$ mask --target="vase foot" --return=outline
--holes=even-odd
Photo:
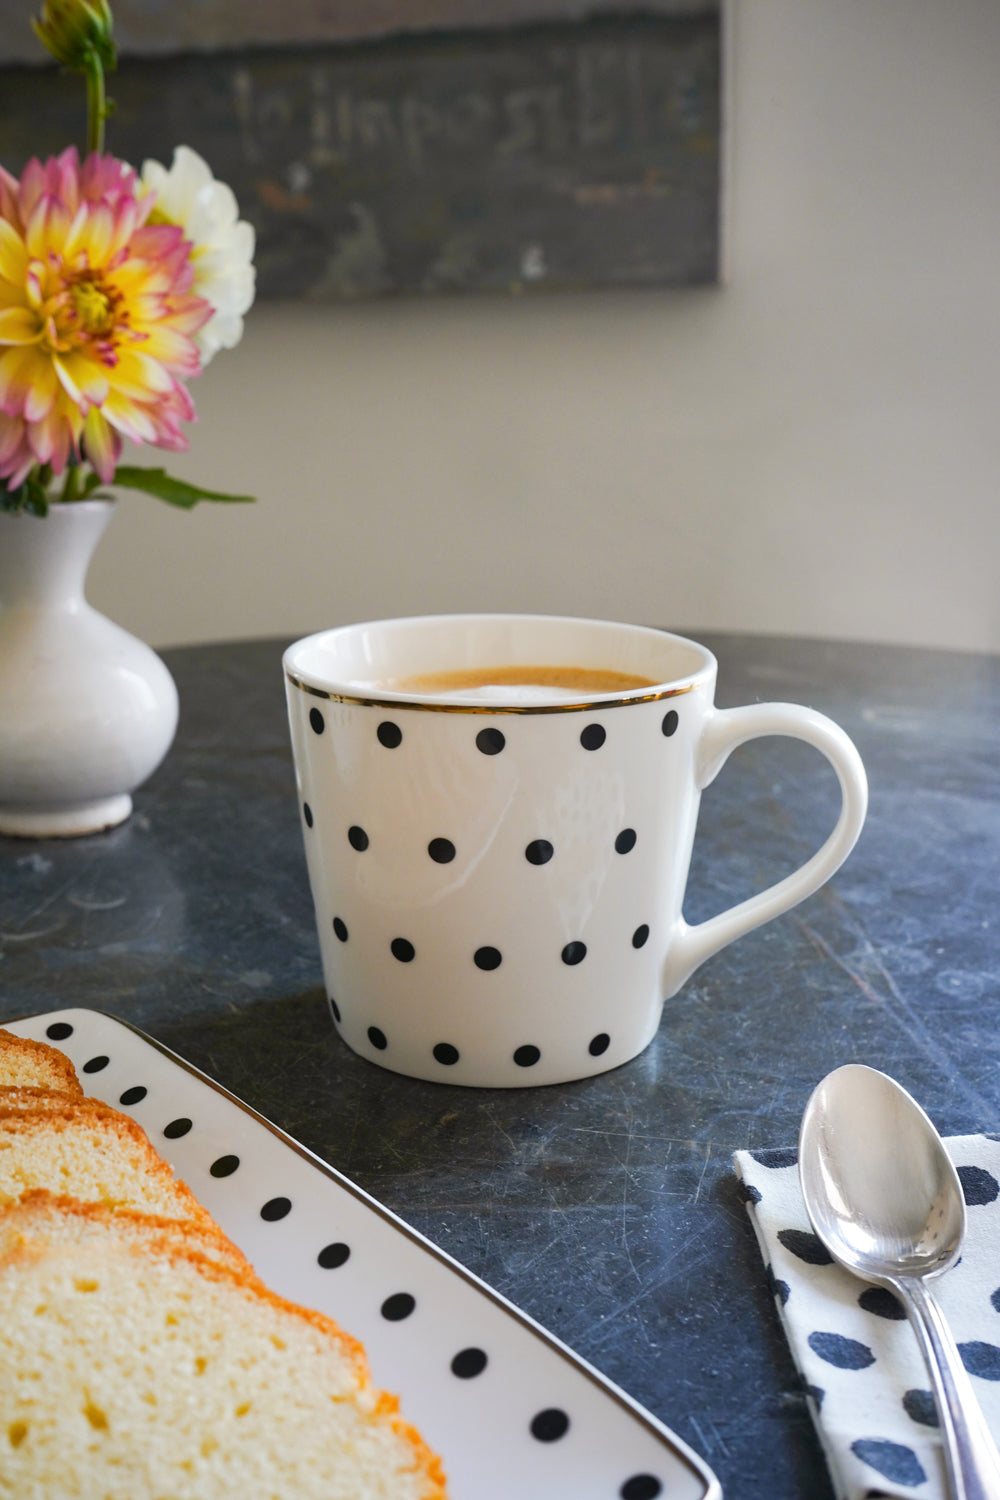
[[[72,837],[96,833],[112,828],[128,818],[132,810],[132,800],[129,794],[120,794],[83,803],[60,807],[17,807],[0,805],[0,834],[15,837],[33,838]]]

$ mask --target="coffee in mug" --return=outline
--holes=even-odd
[[[426,673],[407,678],[389,679],[377,685],[385,690],[409,694],[454,696],[462,693],[486,702],[492,699],[517,701],[523,688],[530,690],[533,701],[553,701],[563,697],[618,693],[655,686],[649,678],[608,668],[526,664],[467,668]]]
[[[861,831],[868,797],[864,769],[852,742],[830,719],[805,707],[774,702],[721,711],[714,706],[716,660],[704,646],[668,632],[614,622],[531,615],[463,615],[366,622],[313,635],[288,648],[284,668],[302,828],[331,1014],[344,1042],[374,1063],[419,1078],[477,1086],[511,1087],[577,1079],[621,1065],[645,1048],[656,1033],[664,1003],[712,953],[810,895],[840,867]],[[773,733],[800,738],[821,750],[836,771],[843,797],[840,816],[826,843],[803,867],[775,885],[703,923],[687,925],[681,911],[701,795],[737,744]]]

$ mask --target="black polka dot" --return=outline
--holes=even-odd
[[[620,854],[625,854],[629,852],[634,848],[637,836],[635,830],[631,828],[626,828],[619,833],[615,840],[615,850]]]
[[[396,723],[390,721],[384,721],[379,724],[377,731],[377,738],[384,747],[393,749],[398,747],[402,739],[402,732]]]
[[[600,748],[606,741],[606,731],[600,723],[593,723],[586,726],[580,734],[580,743],[587,751],[594,751]]]
[[[332,922],[333,931],[338,939],[342,942],[348,941],[348,930],[346,925],[341,917],[335,916]]]
[[[210,1167],[210,1174],[216,1178],[224,1178],[230,1176],[239,1168],[240,1158],[234,1154],[227,1154],[215,1160]]]
[[[800,1260],[813,1265],[825,1265],[832,1264],[832,1257],[817,1235],[811,1232],[790,1229],[779,1231],[777,1238],[782,1245]]]
[[[601,1033],[594,1036],[589,1043],[588,1050],[592,1056],[598,1056],[603,1054],[608,1048],[610,1044],[610,1036],[606,1033]]]
[[[619,1493],[621,1500],[655,1500],[663,1494],[663,1487],[660,1479],[648,1474],[635,1474],[625,1481],[620,1488]]]
[[[74,1029],[71,1024],[64,1022],[55,1022],[48,1026],[46,1030],[46,1035],[52,1040],[56,1041],[65,1039],[72,1035]]]
[[[314,824],[314,819],[311,807],[306,801],[303,805],[303,818],[308,828],[312,828]]]
[[[821,1409],[825,1395],[825,1391],[821,1388],[811,1383],[804,1384],[804,1391],[813,1401],[818,1409]]]
[[[399,962],[408,963],[415,959],[415,946],[406,938],[397,937],[390,942],[390,949],[393,955]]]
[[[762,1196],[759,1190],[754,1186],[741,1181],[737,1187],[737,1194],[743,1202],[755,1205],[762,1200]]]
[[[369,846],[369,838],[365,830],[357,825],[352,825],[348,831],[348,841],[355,850],[361,852],[365,851]]]
[[[324,1247],[317,1256],[317,1262],[322,1269],[336,1269],[346,1263],[350,1256],[350,1249],[348,1245],[342,1242],[334,1242]]]
[[[82,1071],[88,1074],[92,1074],[101,1071],[109,1065],[110,1060],[108,1056],[104,1055],[98,1055],[91,1058],[83,1064]]]
[[[537,839],[526,845],[525,856],[529,863],[538,866],[545,864],[553,857],[554,850],[552,844],[546,839]]]
[[[577,965],[585,958],[587,951],[586,945],[582,941],[574,940],[564,946],[561,952],[561,957],[564,964],[571,966]]]
[[[386,1320],[394,1322],[401,1321],[410,1316],[414,1310],[416,1305],[415,1299],[410,1293],[401,1292],[392,1295],[383,1302],[380,1310],[382,1315]]]
[[[1000,1286],[990,1295],[990,1301],[995,1311],[1000,1312]]]
[[[450,1066],[458,1062],[460,1055],[458,1049],[449,1043],[443,1042],[435,1045],[433,1049],[433,1056],[441,1065]]]
[[[902,1404],[907,1414],[914,1421],[923,1426],[939,1427],[939,1419],[933,1395],[930,1390],[912,1389],[906,1392],[902,1399]]]
[[[542,1442],[553,1442],[563,1437],[568,1430],[570,1424],[567,1414],[559,1408],[548,1408],[535,1415],[530,1424],[530,1430],[533,1437]]]
[[[491,756],[500,753],[504,748],[506,742],[503,733],[495,727],[491,727],[481,730],[476,737],[476,744],[481,753]]]
[[[963,1364],[970,1374],[992,1381],[1000,1380],[1000,1348],[993,1344],[982,1341],[969,1341],[958,1345]]]
[[[769,1263],[765,1269],[766,1281],[772,1296],[783,1305],[787,1302],[790,1295],[790,1287],[785,1281],[776,1277],[772,1267]]]
[[[513,1059],[519,1067],[529,1067],[535,1065],[540,1059],[541,1054],[538,1047],[530,1044],[518,1047],[513,1055]]]
[[[314,732],[318,735],[323,734],[325,727],[325,721],[322,712],[316,707],[311,707],[309,715],[309,722]]]
[[[773,1148],[763,1148],[750,1152],[752,1159],[762,1165],[771,1169],[776,1169],[797,1165],[797,1149],[790,1147],[775,1147]]]
[[[164,1127],[163,1134],[167,1139],[177,1139],[186,1135],[192,1128],[193,1123],[190,1118],[180,1117],[170,1122]]]
[[[147,1089],[143,1086],[136,1086],[126,1090],[120,1097],[119,1103],[124,1106],[129,1107],[142,1101],[147,1095]]]
[[[383,1031],[373,1026],[368,1028],[367,1034],[370,1042],[377,1050],[385,1050],[388,1044],[387,1039]]]
[[[900,1321],[906,1318],[906,1311],[898,1298],[889,1288],[869,1287],[862,1292],[857,1299],[860,1307],[867,1312],[884,1319]]]
[[[970,1206],[984,1205],[995,1201],[1000,1193],[1000,1186],[994,1176],[984,1169],[976,1166],[959,1166],[957,1172],[961,1183],[966,1204]]]
[[[648,939],[650,932],[649,924],[641,924],[634,932],[632,936],[632,946],[636,949],[643,947]]]
[[[490,946],[484,946],[477,949],[474,954],[474,961],[477,967],[486,971],[494,970],[499,967],[502,961],[502,956],[499,950]]]
[[[432,860],[440,864],[449,863],[454,860],[456,853],[455,846],[449,839],[439,837],[431,840],[428,846],[428,853]]]
[[[471,1346],[458,1352],[451,1361],[450,1367],[453,1374],[461,1379],[470,1379],[480,1375],[487,1366],[488,1358],[485,1352],[477,1347]]]
[[[337,1023],[340,1023],[342,1018],[339,1006],[333,997],[330,997],[329,1002],[330,1008],[334,1018]]]
[[[855,1370],[866,1368],[875,1362],[875,1358],[868,1346],[856,1340],[831,1332],[814,1332],[808,1336],[808,1343],[818,1357],[838,1368]]]
[[[276,1222],[286,1217],[290,1212],[292,1205],[288,1198],[279,1196],[267,1201],[260,1209],[260,1217],[267,1222]]]
[[[678,726],[678,715],[676,710],[670,709],[665,715],[662,721],[661,727],[663,735],[669,737],[674,734]]]
[[[851,1451],[866,1464],[888,1479],[909,1486],[914,1486],[926,1482],[927,1476],[915,1453],[907,1446],[883,1439],[860,1439],[851,1444]]]

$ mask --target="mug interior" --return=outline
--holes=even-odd
[[[350,697],[374,695],[390,700],[413,701],[456,700],[456,693],[438,694],[432,690],[404,691],[392,685],[400,680],[442,673],[515,666],[594,668],[642,677],[658,687],[680,687],[715,667],[714,658],[704,645],[654,628],[609,621],[542,615],[474,614],[426,616],[351,624],[309,636],[289,647],[284,656],[285,670],[305,684],[332,695]],[[580,699],[641,696],[652,691],[648,686],[610,693],[580,692]]]

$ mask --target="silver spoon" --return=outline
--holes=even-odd
[[[930,1371],[952,1491],[957,1500],[1000,1500],[1000,1458],[950,1330],[925,1282],[946,1272],[959,1257],[966,1226],[965,1202],[957,1172],[933,1123],[907,1092],[886,1074],[852,1063],[832,1071],[815,1089],[804,1112],[799,1139],[799,1174],[805,1204],[816,1233],[834,1259],[856,1276],[892,1290],[904,1305]]]

